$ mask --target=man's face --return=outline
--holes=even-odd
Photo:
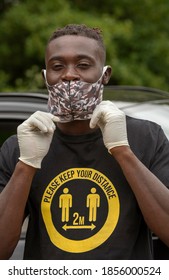
[[[98,44],[96,40],[81,36],[71,35],[66,35],[55,39],[50,42],[47,47],[45,60],[46,62],[46,73],[48,84],[53,85],[59,82],[72,80],[76,81],[80,80],[92,83],[97,81],[101,76],[104,64],[104,56],[103,51]]]

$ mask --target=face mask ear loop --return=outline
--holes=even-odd
[[[101,77],[102,79],[108,67],[108,65],[107,65],[103,67],[103,69]]]
[[[46,81],[46,69],[42,69],[43,74]]]
[[[95,84],[104,77],[102,76],[104,75],[106,70],[107,70],[108,66],[104,66],[102,72],[101,76],[100,77],[96,83],[93,84]]]
[[[44,69],[42,70],[44,75],[45,81],[47,86],[50,87],[50,85],[48,83],[46,76],[46,69]]]
[[[103,73],[103,76],[106,71],[108,67],[107,65],[103,67],[103,70],[102,75]]]

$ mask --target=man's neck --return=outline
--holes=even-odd
[[[91,129],[89,126],[89,124],[90,120],[86,120],[82,121],[81,120],[78,120],[74,121],[66,123],[57,123],[57,127],[64,133],[70,135],[81,135],[90,133],[94,131],[96,129]]]

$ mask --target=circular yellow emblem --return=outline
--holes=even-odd
[[[113,232],[118,222],[120,209],[118,195],[114,186],[110,180],[105,175],[94,169],[88,168],[71,168],[61,173],[54,178],[47,187],[42,198],[41,207],[42,216],[49,236],[51,241],[54,245],[62,250],[73,253],[80,253],[89,251],[99,246],[107,240]],[[68,182],[73,184],[73,180],[85,180],[92,182],[92,186],[88,195],[86,195],[85,206],[88,211],[88,223],[84,224],[86,220],[84,216],[80,216],[77,211],[73,211],[73,221],[70,225],[70,210],[73,206],[73,196],[71,193],[71,189],[66,186]],[[60,223],[62,225],[62,229],[66,232],[72,230],[88,230],[92,233],[86,238],[80,238],[76,240],[66,237],[59,232],[53,221],[52,206],[53,199],[61,189],[62,191],[58,198],[58,208],[61,212]],[[99,188],[107,202],[107,213],[104,221],[101,227],[97,231],[97,219],[99,219],[97,212],[101,205],[101,199],[99,194],[96,189]],[[77,198],[81,194],[77,194]]]

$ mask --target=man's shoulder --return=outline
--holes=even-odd
[[[2,144],[1,149],[1,153],[4,151],[8,151],[6,150],[13,152],[11,151],[17,150],[19,149],[17,135],[13,135],[11,136],[5,140],[6,141]]]
[[[18,142],[17,135],[11,135],[10,137],[6,139],[2,146],[4,145],[8,145],[12,143],[14,146],[15,144],[18,145]]]
[[[127,126],[129,130],[142,131],[151,131],[155,133],[157,133],[161,130],[161,126],[155,122],[149,120],[136,118],[128,116],[126,116],[126,118]]]
[[[159,126],[157,123],[146,119],[142,119],[133,117],[127,115],[126,118],[127,123],[129,124],[138,125],[142,125],[140,126],[144,125],[157,126]]]

